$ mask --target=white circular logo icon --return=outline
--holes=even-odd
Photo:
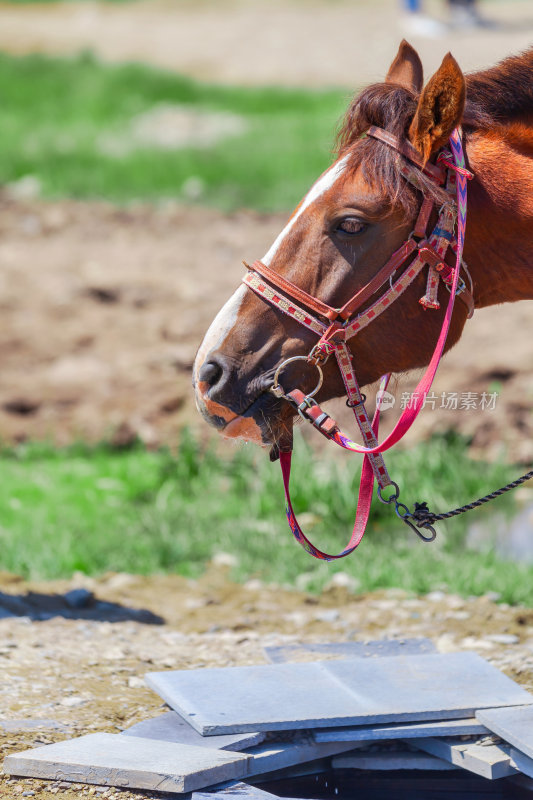
[[[385,390],[381,390],[377,392],[376,399],[376,404],[378,408],[382,411],[389,409],[394,407],[396,399],[391,393]]]

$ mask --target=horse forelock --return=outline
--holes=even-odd
[[[348,175],[359,169],[366,182],[382,194],[391,211],[400,207],[406,218],[414,216],[418,209],[421,196],[404,180],[399,168],[402,157],[385,143],[365,135],[372,125],[386,130],[401,139],[405,139],[417,107],[418,95],[402,86],[388,83],[377,83],[366,88],[354,98],[347,111],[337,134],[337,152],[339,157],[348,156],[347,167]],[[436,203],[442,203],[445,198],[443,191],[421,173],[420,180],[426,193],[433,197]]]

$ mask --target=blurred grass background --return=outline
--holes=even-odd
[[[149,452],[140,443],[121,450],[104,443],[94,447],[81,443],[63,450],[35,442],[4,450],[0,456],[2,521],[0,535],[3,568],[28,577],[41,578],[67,577],[77,570],[93,575],[111,569],[147,574],[170,571],[194,577],[221,551],[235,556],[236,564],[231,574],[237,581],[255,577],[318,592],[331,577],[333,565],[313,560],[293,539],[285,521],[283,491],[278,465],[270,464],[264,452],[248,447],[236,448],[232,456],[221,457],[214,446],[203,447],[185,430],[177,453],[161,450]],[[465,519],[439,524],[438,542],[424,546],[394,514],[393,509],[374,501],[368,533],[353,557],[339,564],[356,578],[359,591],[396,586],[421,594],[437,587],[466,595],[498,592],[505,602],[533,604],[533,568],[499,560],[490,549],[480,553],[465,548]],[[510,479],[514,472],[510,465],[482,465],[468,457],[466,440],[451,433],[405,451],[391,453],[387,462],[401,489],[404,502],[428,500],[432,508],[448,509]],[[344,548],[352,529],[359,474],[352,457],[333,462],[330,458],[316,459],[301,438],[296,445],[292,484],[294,504],[306,532],[321,549],[334,553]],[[483,525],[495,513],[511,513],[514,503],[509,495],[477,513],[477,521]]]
[[[347,105],[347,92],[276,89],[254,89],[205,85],[186,77],[137,64],[111,66],[100,63],[89,54],[66,60],[38,55],[16,57],[0,54],[0,182],[9,183],[29,175],[37,179],[45,197],[101,198],[122,203],[142,200],[161,201],[168,199],[196,200],[228,211],[243,207],[264,211],[285,210],[295,205],[316,177],[330,164],[334,128]],[[135,138],[135,123],[144,113],[159,109],[163,117],[174,105],[192,112],[214,114],[212,121],[216,138],[217,112],[242,122],[243,133],[223,136],[211,146],[160,147]]]

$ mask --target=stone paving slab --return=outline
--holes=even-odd
[[[322,758],[294,766],[261,774],[253,778],[254,784],[270,783],[272,781],[284,780],[311,775],[316,775],[331,770],[331,758]]]
[[[223,785],[219,787],[214,787],[212,790],[208,789],[202,791],[194,792],[191,797],[191,800],[278,800],[278,796],[272,794],[250,784],[243,782],[233,782],[228,785]]]
[[[510,752],[513,765],[522,773],[529,778],[533,780],[533,760],[518,749],[511,747]]]
[[[321,656],[333,656],[341,658],[352,657],[374,657],[429,653],[437,652],[435,646],[429,639],[422,637],[418,638],[396,639],[387,639],[362,642],[307,643],[295,643],[277,646],[268,646],[264,648],[264,653],[271,663],[285,663],[294,661],[303,653],[309,653]]]
[[[351,696],[331,678],[320,662],[298,664],[282,664],[151,673],[146,676],[146,683],[203,735],[263,730],[267,731],[299,729],[334,724],[337,719],[346,719],[346,710]]]
[[[204,736],[262,730],[268,731],[446,719],[471,717],[480,708],[529,704],[533,697],[475,653],[461,653],[412,655],[371,659],[358,658],[320,662],[149,673],[146,677],[147,684]]]
[[[411,770],[431,770],[446,771],[458,768],[452,764],[435,756],[409,751],[392,751],[394,752],[373,753],[363,752],[343,755],[335,757],[332,761],[333,769],[353,769],[382,771]]]
[[[477,709],[510,705],[522,705],[533,702],[533,696],[474,652],[445,653],[381,658],[372,661],[351,659],[326,662],[326,670],[359,701],[368,702],[368,698],[391,714],[390,721],[463,718],[467,716],[474,716]],[[505,702],[508,697],[514,698],[510,703]],[[366,668],[363,673],[360,669],[360,665]]]
[[[227,780],[245,777],[250,756],[244,754],[196,747],[140,738],[104,733],[95,733],[90,735],[45,746],[7,756],[4,762],[4,770],[11,775],[88,783],[100,785],[181,793],[188,792]]]
[[[507,708],[484,709],[477,712],[476,717],[489,729],[517,749],[533,759],[533,705]]]
[[[173,710],[162,714],[157,717],[140,722],[123,731],[121,735],[131,736],[210,748],[232,751],[239,751],[263,743],[266,734],[262,732],[254,732],[238,734],[226,734],[217,736],[205,737],[201,735],[186,721]]]
[[[489,733],[488,729],[475,718],[400,724],[391,724],[342,728],[319,729],[313,732],[313,736],[316,742],[332,742],[336,741],[357,742],[368,742],[382,740],[416,738],[438,736],[485,735]]]
[[[490,780],[516,775],[516,770],[511,761],[511,750],[509,746],[489,744],[484,746],[476,743],[464,743],[458,744],[452,740],[426,738],[428,739],[412,739],[408,742],[424,751]]]
[[[251,777],[310,762],[317,759],[326,758],[353,749],[354,745],[352,742],[341,742],[318,744],[313,741],[311,737],[307,737],[303,740],[284,743],[268,742],[247,751],[253,757],[248,766],[248,777]]]

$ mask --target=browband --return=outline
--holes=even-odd
[[[367,132],[367,135],[379,140],[396,150],[402,155],[414,164],[423,172],[433,179],[441,186],[445,180],[445,171],[441,168],[429,162],[424,162],[422,156],[411,143],[406,140],[401,140],[393,134],[376,126],[371,126]]]

